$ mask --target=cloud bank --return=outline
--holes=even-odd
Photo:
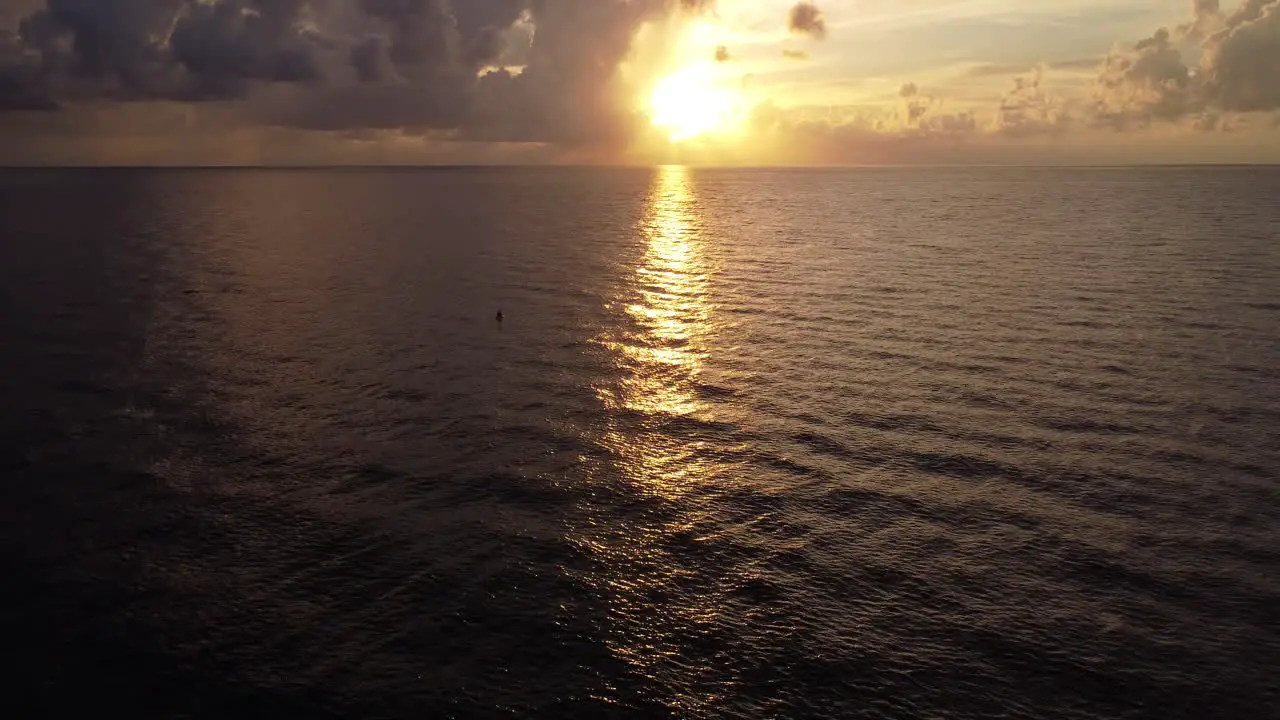
[[[1051,140],[1073,134],[1088,134],[1096,141],[1098,129],[1128,133],[1165,127],[1205,132],[1239,128],[1251,115],[1280,112],[1280,0],[1244,0],[1228,11],[1217,0],[1192,0],[1190,17],[1172,29],[1160,28],[1144,39],[1115,46],[1105,57],[1051,62],[1028,68],[1016,65],[982,64],[970,67],[964,77],[1012,76],[1011,85],[992,110],[949,109],[946,88],[928,94],[914,81],[899,86],[896,107],[827,120],[830,130],[817,135],[875,134],[885,140],[920,142],[925,139],[949,143],[964,140],[980,145],[998,137],[1014,141]],[[1054,92],[1050,73],[1076,74],[1093,70],[1089,96],[1072,97]],[[816,133],[812,120],[794,121],[794,129],[812,138]]]
[[[640,25],[677,11],[694,13],[707,9],[707,0],[153,0],[48,0],[20,20],[16,31],[0,36],[0,110],[53,110],[69,103],[112,101],[250,101],[251,115],[259,121],[308,129],[345,130],[397,128],[454,130],[467,135],[499,140],[592,141],[620,133],[621,109],[608,102],[609,87]]]
[[[1223,113],[1248,113],[1280,110],[1280,0],[1246,0],[1231,12],[1223,13],[1217,0],[1195,0],[1192,21],[1173,32],[1162,27],[1151,36],[1126,47],[1115,48],[1106,59],[1100,73],[1095,104],[1098,120],[1119,127],[1148,124],[1154,121],[1174,121]],[[1184,51],[1184,40],[1196,43],[1192,49],[1199,51],[1199,63],[1189,64]]]
[[[269,138],[323,136],[366,149],[388,138],[399,149],[406,137],[425,138],[436,146],[593,148],[615,159],[648,129],[623,70],[641,29],[683,13],[692,15],[712,10],[712,0],[8,0],[0,11],[0,134],[0,152],[45,136],[59,153],[95,132],[136,139],[149,132],[173,132],[172,145],[203,147],[204,137],[218,131],[237,142],[249,130]],[[834,162],[991,157],[1002,157],[1000,148],[1067,142],[1079,137],[1105,145],[1105,132],[1119,137],[1176,128],[1186,132],[1271,127],[1254,116],[1280,112],[1280,0],[1241,0],[1225,9],[1221,0],[1192,0],[1184,18],[1100,56],[1100,47],[1038,65],[1017,59],[964,65],[950,77],[875,78],[884,92],[868,105],[775,106],[765,101],[751,112],[752,132],[779,149],[776,159],[829,157]],[[770,21],[778,36],[822,40],[841,31],[814,3],[800,2]],[[742,68],[744,88],[757,81],[752,45],[735,39],[734,49],[709,43],[700,58]],[[787,62],[789,75],[802,85],[810,74],[825,73],[839,42],[814,47],[814,63]],[[775,62],[809,59],[809,54],[776,45],[769,49]],[[972,88],[981,82],[983,97],[975,101]]]

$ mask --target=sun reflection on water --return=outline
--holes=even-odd
[[[705,242],[699,204],[689,169],[665,166],[655,172],[639,234],[645,244],[642,258],[624,277],[622,290],[611,305],[616,319],[598,340],[608,350],[615,373],[595,390],[606,411],[604,427],[596,429],[596,442],[607,451],[609,460],[596,468],[600,483],[624,487],[625,494],[644,499],[645,511],[638,513],[632,501],[594,506],[589,523],[574,539],[597,563],[585,582],[604,598],[611,619],[603,638],[612,653],[649,682],[661,701],[681,715],[696,718],[716,703],[726,688],[712,680],[717,669],[685,662],[689,639],[705,635],[719,625],[722,611],[715,589],[715,576],[689,564],[681,549],[708,528],[710,510],[699,500],[725,479],[726,469],[697,428],[714,417],[713,406],[699,390],[704,367],[710,358],[715,326],[712,300],[713,256]]]
[[[629,419],[640,423],[639,433],[632,423],[617,423],[605,432],[604,443],[624,459],[627,472],[642,490],[667,495],[679,495],[697,471],[693,446],[657,429],[661,423],[681,418],[706,418],[710,409],[698,394],[698,380],[706,360],[711,329],[710,280],[711,267],[701,241],[701,225],[689,170],[678,165],[658,168],[648,199],[648,213],[640,228],[647,245],[644,257],[633,272],[627,296],[618,300],[626,315],[623,329],[602,341],[614,354],[622,376],[618,383],[598,388],[598,396],[613,414],[632,414]]]

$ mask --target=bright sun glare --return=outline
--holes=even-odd
[[[671,141],[680,142],[714,133],[723,133],[733,130],[739,117],[739,99],[737,93],[716,83],[712,73],[708,69],[692,66],[677,71],[658,82],[650,97],[651,122],[657,127],[668,132]]]
[[[713,61],[716,49],[733,41],[724,27],[702,19],[684,18],[675,25],[652,35],[653,43],[644,46],[657,53],[640,62],[641,66],[660,71],[655,75],[646,74],[650,79],[648,94],[641,103],[654,127],[665,134],[673,144],[707,137],[722,139],[735,134],[743,127],[745,101],[741,77],[741,66],[721,58],[720,62]]]

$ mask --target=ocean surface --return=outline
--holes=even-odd
[[[1278,718],[1280,707],[1280,168],[708,170],[658,169],[0,170],[0,632],[9,661],[0,702],[26,717],[464,717],[825,718]]]

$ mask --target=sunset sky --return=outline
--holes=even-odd
[[[821,0],[812,4],[780,0],[60,0],[0,1],[0,164],[244,164],[585,162],[590,163],[833,164],[1280,162],[1280,0]]]

